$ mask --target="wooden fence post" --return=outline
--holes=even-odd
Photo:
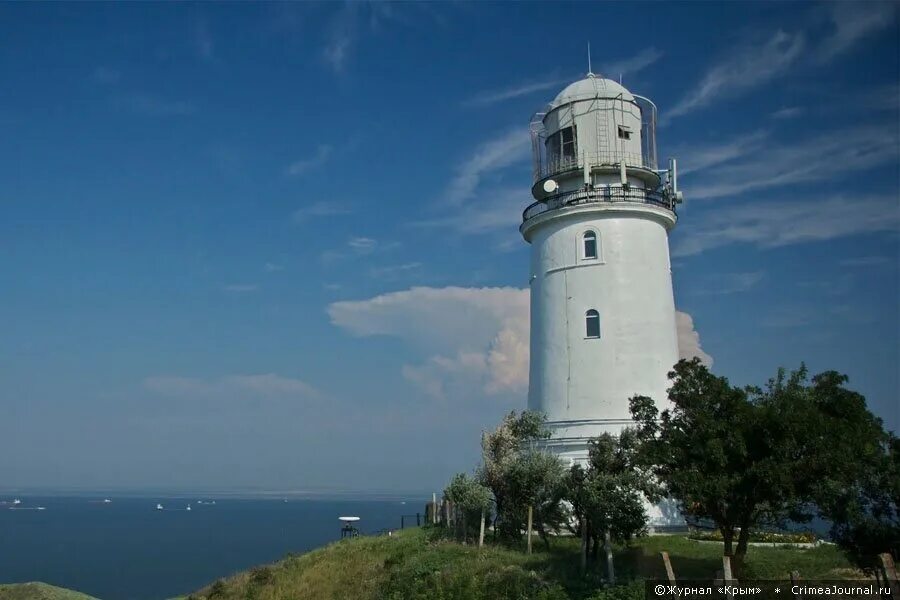
[[[735,583],[733,579],[732,572],[730,557],[726,555],[727,556],[723,556],[723,578],[725,586],[730,586]],[[733,594],[729,593],[725,595],[729,600],[733,600]]]
[[[479,536],[479,540],[478,544],[479,548],[483,547],[484,540],[485,526],[485,511],[483,507],[481,511],[480,525]]]
[[[892,557],[889,553],[883,553],[878,555],[879,562],[884,573],[884,577],[890,587],[891,592],[891,596],[897,598],[897,591],[900,586],[900,578],[898,578],[898,573]]]
[[[671,564],[668,552],[664,551],[660,553],[663,560],[667,578],[670,584],[676,584],[676,580],[673,568]]]
[[[532,553],[532,537],[533,515],[533,507],[528,505],[527,522],[527,553],[530,554]]]
[[[790,571],[790,580],[792,588],[795,586],[799,585],[800,579],[800,575],[799,571]],[[801,600],[802,596],[798,593],[793,595],[796,600]]]
[[[607,565],[607,570],[610,584],[615,585],[615,575],[613,557],[611,538],[610,531],[607,529],[604,534],[604,543],[606,551]]]

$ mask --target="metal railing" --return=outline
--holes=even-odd
[[[541,214],[564,207],[598,203],[616,203],[623,202],[654,205],[663,208],[675,213],[675,203],[673,198],[664,192],[629,186],[612,185],[583,190],[579,190],[561,193],[531,204],[523,211],[523,223]]]

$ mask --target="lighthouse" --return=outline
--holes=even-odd
[[[524,210],[520,232],[531,247],[530,273],[531,323],[528,408],[545,413],[551,434],[546,446],[568,463],[585,461],[589,440],[605,432],[617,434],[630,423],[629,398],[643,394],[663,404],[669,387],[668,374],[678,359],[678,351],[668,235],[677,222],[676,205],[681,201],[674,159],[662,170],[658,169],[655,137],[656,107],[649,99],[633,94],[617,82],[591,73],[566,87],[531,120],[534,169],[532,192],[535,201]]]

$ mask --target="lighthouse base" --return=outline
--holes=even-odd
[[[624,428],[635,423],[629,419],[598,420],[585,421],[558,421],[545,423],[551,432],[551,437],[542,443],[543,449],[556,455],[567,468],[577,464],[587,468],[590,441],[605,432],[618,437]],[[686,527],[686,521],[678,509],[677,502],[667,497],[655,505],[645,498],[644,503],[648,518],[648,525],[651,531],[679,529]]]

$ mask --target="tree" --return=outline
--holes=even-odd
[[[685,517],[712,521],[724,536],[725,554],[740,559],[746,554],[751,529],[764,525],[784,525],[787,520],[805,522],[816,513],[815,500],[835,497],[834,491],[853,484],[868,464],[884,433],[879,421],[866,408],[862,396],[843,387],[846,377],[830,371],[817,376],[809,384],[805,366],[787,375],[783,369],[763,387],[736,388],[726,378],[715,376],[697,360],[679,362],[669,376],[674,382],[669,391],[670,408],[659,413],[650,397],[631,398],[631,413],[639,425],[638,434],[642,442],[639,457],[664,486],[667,493],[678,501]]]
[[[900,556],[900,438],[890,435],[880,459],[863,473],[857,485],[850,486],[830,499],[821,499],[822,515],[832,521],[831,537],[857,566],[870,573],[877,564],[874,559],[877,554],[888,552],[897,560]]]
[[[489,513],[491,499],[490,490],[474,479],[463,473],[455,475],[444,492],[444,496],[455,506],[461,519],[461,529],[464,542],[471,536],[478,535],[481,520]]]
[[[562,494],[561,485],[564,472],[563,466],[557,458],[541,448],[541,442],[550,437],[545,425],[545,416],[528,410],[518,414],[514,411],[508,414],[494,431],[485,433],[482,438],[483,463],[478,472],[478,480],[492,491],[495,504],[494,534],[507,541],[520,540],[528,505],[534,508],[535,528],[548,545],[547,529],[554,527],[562,521],[563,515],[559,500]]]
[[[565,499],[571,504],[573,513],[577,520],[576,533],[581,533],[584,527],[587,546],[582,550],[596,559],[599,549],[600,538],[608,531],[615,541],[624,542],[646,531],[647,517],[643,499],[644,494],[656,499],[659,490],[636,464],[637,438],[632,430],[625,430],[619,437],[606,433],[590,442],[588,460],[586,468],[576,464],[571,467],[565,478]]]

